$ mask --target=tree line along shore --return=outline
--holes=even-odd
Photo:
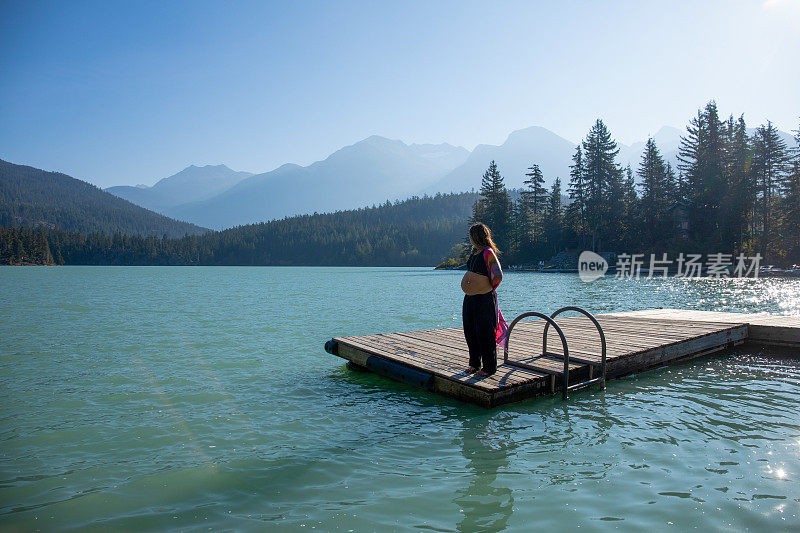
[[[36,227],[0,227],[0,264],[135,265],[230,265],[257,266],[261,265],[356,266],[427,266],[437,264],[453,242],[461,237],[477,195],[473,193],[461,193],[409,199],[361,209],[293,217],[257,224],[241,226],[222,231],[176,238],[96,232],[86,234],[40,225]]]
[[[167,224],[182,224],[158,215],[163,234],[129,234],[109,224],[117,215],[113,208],[93,220],[92,226],[81,225],[75,212],[59,212],[55,222],[45,222],[59,199],[48,197],[49,180],[40,183],[35,202],[22,208],[13,189],[5,200],[13,212],[0,213],[0,265],[57,264],[94,265],[220,265],[455,266],[464,263],[469,251],[465,236],[469,224],[480,220],[491,227],[505,264],[539,264],[555,258],[571,258],[579,250],[619,253],[701,253],[762,254],[764,264],[789,265],[800,262],[800,151],[786,144],[770,121],[749,133],[743,116],[720,119],[715,102],[711,101],[692,118],[681,141],[677,168],[666,162],[654,140],[649,138],[637,169],[616,162],[619,150],[608,128],[599,118],[576,148],[566,184],[557,176],[549,190],[539,166],[532,161],[522,189],[507,190],[499,167],[493,160],[481,179],[479,192],[444,194],[413,198],[360,209],[298,216],[214,232],[188,225],[172,227]],[[103,203],[98,191],[75,188],[75,196],[94,198],[84,209]],[[130,205],[128,219],[141,223],[148,211]],[[195,233],[175,237],[175,231],[187,228]],[[22,177],[13,183],[20,189],[27,181]]]
[[[680,144],[677,169],[666,162],[654,140],[649,138],[637,169],[620,166],[615,160],[619,150],[606,125],[598,119],[574,153],[565,199],[559,177],[548,191],[544,186],[545,178],[535,163],[527,171],[525,185],[514,201],[494,160],[482,177],[480,190],[469,222],[482,221],[490,227],[507,264],[536,264],[568,251],[590,250],[617,253],[709,253],[761,255],[765,263],[788,265],[800,262],[800,149],[788,147],[771,122],[758,126],[750,136],[743,117],[720,120],[715,102],[711,101],[691,120]],[[467,240],[456,242],[440,268],[464,264],[470,251]],[[800,146],[800,129],[795,136]],[[558,265],[569,269],[578,265]]]

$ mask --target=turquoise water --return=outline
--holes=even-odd
[[[372,375],[346,371],[343,361],[322,351],[331,336],[452,326],[460,322],[460,273],[398,268],[1,267],[0,280],[0,529],[198,530],[202,529],[359,531],[420,529],[440,531],[527,530],[537,527],[596,530],[624,529],[789,530],[800,528],[800,359],[742,348],[733,356],[710,357],[610,382],[607,389],[576,392],[567,403],[551,397],[485,411]],[[596,312],[662,307],[800,313],[800,280],[602,280],[584,285],[575,275],[508,273],[500,291],[501,307],[508,318],[527,310],[552,311],[564,304],[580,305]]]

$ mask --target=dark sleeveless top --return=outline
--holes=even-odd
[[[467,262],[467,270],[475,273],[483,275],[489,277],[487,266],[483,256],[483,251],[470,255]]]

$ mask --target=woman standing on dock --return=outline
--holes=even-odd
[[[497,362],[497,342],[504,342],[507,326],[498,307],[496,289],[502,280],[502,270],[497,256],[499,251],[492,239],[490,229],[484,223],[476,223],[470,227],[469,236],[472,247],[471,254],[467,262],[467,271],[462,279],[461,286],[465,294],[462,309],[463,329],[469,352],[469,366],[466,372],[484,376],[492,375],[496,370]]]

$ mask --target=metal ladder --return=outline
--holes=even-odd
[[[594,316],[584,309],[572,306],[567,306],[556,311],[549,316],[536,312],[526,312],[516,317],[508,327],[504,353],[504,364],[538,372],[550,373],[554,379],[558,372],[548,370],[521,362],[508,360],[508,354],[511,334],[514,326],[524,318],[535,316],[546,321],[543,332],[542,349],[541,354],[530,359],[533,360],[544,357],[563,358],[564,364],[562,375],[562,399],[568,399],[568,391],[586,387],[599,382],[605,389],[606,373],[606,356],[607,352],[605,335],[601,326]],[[589,379],[569,386],[569,371],[570,357],[566,338],[562,330],[556,322],[555,317],[565,312],[577,312],[589,318],[595,326],[599,335],[601,347],[601,360],[599,364],[600,377],[593,378],[594,367],[598,366],[597,360],[572,356],[572,361],[589,365]],[[550,326],[554,328],[561,341],[563,354],[547,351],[547,337]]]

